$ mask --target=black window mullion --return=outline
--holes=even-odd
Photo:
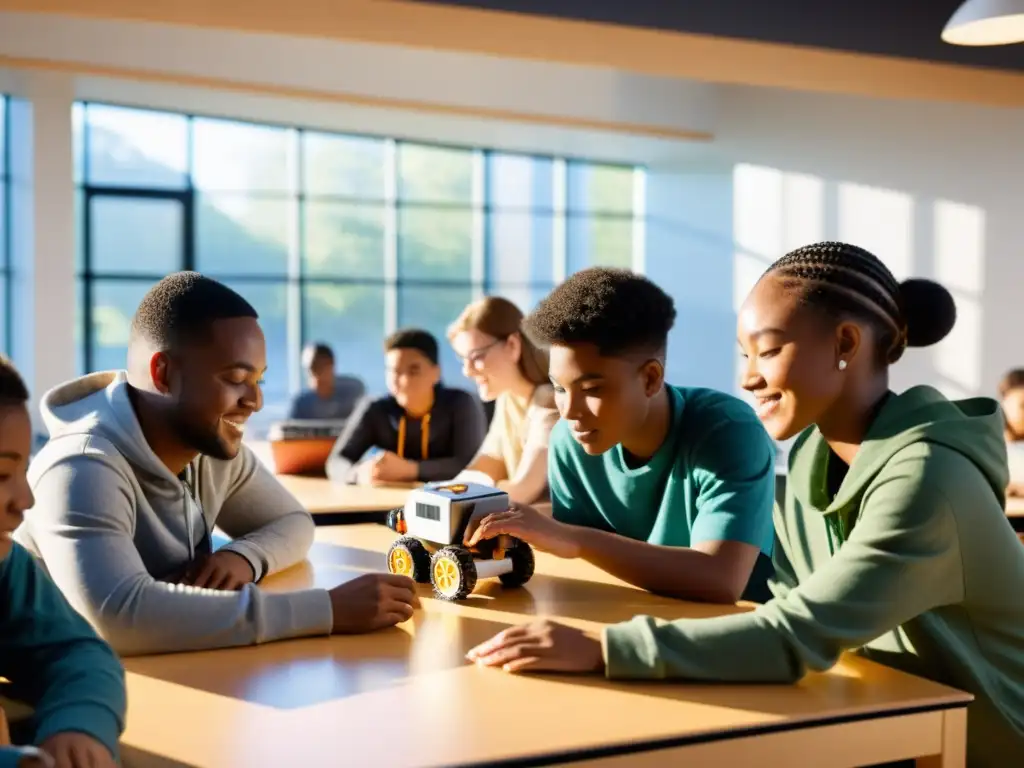
[[[81,298],[83,302],[82,315],[83,328],[82,333],[84,373],[93,372],[93,288],[91,276],[92,266],[92,247],[90,206],[91,194],[88,186],[91,179],[90,162],[90,125],[88,113],[89,105],[87,101],[82,103],[82,197],[82,210],[78,212],[82,219],[82,291]]]
[[[180,203],[182,207],[182,248],[181,261],[183,269],[194,269],[194,194],[190,186],[184,190],[163,190],[94,186],[85,182],[82,187],[82,210],[78,213],[82,217],[82,257],[83,345],[83,360],[86,372],[93,371],[93,355],[94,279],[136,281],[149,279],[145,274],[123,274],[98,272],[94,269],[92,247],[92,201],[96,198],[162,200]],[[165,275],[152,275],[158,281]],[[87,131],[87,119],[83,126],[83,131]],[[84,132],[83,144],[89,139]],[[87,166],[83,171],[84,176],[88,171]],[[88,152],[85,156],[87,162]]]
[[[297,177],[296,204],[298,208],[297,215],[297,223],[296,244],[298,252],[297,290],[298,298],[297,314],[299,327],[299,342],[300,350],[307,343],[306,334],[306,312],[305,307],[306,273],[306,183],[304,162],[305,148],[305,131],[300,129],[297,132]]]

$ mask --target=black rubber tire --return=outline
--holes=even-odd
[[[533,577],[535,566],[535,559],[533,550],[526,542],[516,539],[513,546],[508,550],[507,555],[511,558],[513,567],[512,571],[500,575],[499,578],[503,586],[511,588],[523,586]]]
[[[455,601],[465,599],[475,588],[477,581],[477,570],[471,553],[462,547],[454,546],[447,546],[434,553],[431,559],[430,570],[430,580],[437,598],[448,601]],[[442,590],[438,585],[436,579],[436,565],[440,559],[448,559],[456,563],[457,579],[456,589]]]
[[[390,573],[391,555],[396,549],[403,548],[412,562],[413,570],[410,578],[419,583],[430,583],[431,563],[431,558],[423,543],[414,537],[404,536],[395,541],[388,550],[387,557],[388,568]]]

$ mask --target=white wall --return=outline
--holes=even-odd
[[[899,277],[920,276],[939,280],[953,291],[960,312],[956,329],[944,342],[927,350],[910,350],[893,372],[893,384],[898,390],[915,383],[931,383],[953,396],[990,394],[1005,369],[1024,363],[1024,345],[1018,331],[1024,319],[1024,110],[903,102],[737,87],[722,91],[713,155],[707,163],[651,169],[647,267],[682,303],[679,333],[671,348],[670,374],[685,380],[736,391],[735,308],[769,262],[795,246],[821,239],[843,239],[873,250]]]
[[[70,79],[57,73],[33,72],[22,78],[19,97],[10,100],[11,190],[11,262],[13,281],[11,316],[12,328],[12,357],[25,379],[33,399],[31,410],[37,431],[42,428],[37,405],[46,390],[76,374],[76,309],[74,195],[72,163],[71,105],[74,97]]]

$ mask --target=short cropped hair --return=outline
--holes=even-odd
[[[311,362],[322,359],[327,360],[333,363],[335,358],[332,348],[327,344],[320,342],[307,344],[302,355]]]
[[[576,272],[544,298],[524,322],[524,330],[539,347],[548,348],[554,345],[594,344],[602,356],[616,357],[637,352],[660,355],[665,353],[668,335],[675,322],[676,312],[673,299],[651,280],[625,269],[594,267]]]
[[[420,352],[429,359],[432,364],[437,365],[439,358],[439,349],[437,340],[432,334],[425,330],[417,328],[399,329],[386,338],[384,345],[385,352],[402,349],[412,349]]]
[[[29,393],[25,382],[16,368],[9,358],[0,353],[0,406],[20,405],[26,403],[29,399]]]
[[[131,327],[131,342],[143,339],[160,349],[170,349],[183,344],[202,340],[213,322],[224,319],[247,318],[258,319],[258,313],[242,296],[222,283],[192,271],[181,271],[167,276],[154,285],[146,294],[135,313]]]
[[[790,252],[772,264],[765,273],[775,275],[784,285],[798,291],[801,304],[814,308],[836,319],[847,317],[859,319],[875,329],[878,362],[883,365],[895,363],[902,355],[906,347],[926,347],[941,341],[954,327],[957,315],[955,303],[949,291],[939,284],[925,279],[910,279],[900,282],[877,256],[858,246],[840,242],[825,241],[805,246]]]

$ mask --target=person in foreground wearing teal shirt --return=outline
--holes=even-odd
[[[20,376],[9,361],[0,357],[0,676],[11,681],[6,696],[26,702],[34,709],[29,725],[34,746],[0,746],[0,768],[51,766],[58,768],[112,768],[116,765],[119,739],[124,727],[126,700],[123,667],[113,651],[73,609],[27,551],[9,538],[22,520],[24,511],[33,506],[33,497],[26,475],[32,432],[27,406],[28,392]]]
[[[604,671],[606,677],[752,683],[793,683],[809,671],[829,670],[847,651],[973,694],[967,717],[967,765],[976,768],[1019,765],[1024,745],[1024,553],[1004,511],[1008,472],[1003,419],[997,401],[984,397],[952,402],[930,386],[917,386],[898,394],[889,390],[888,369],[910,347],[932,346],[946,336],[955,324],[956,306],[947,290],[923,279],[898,282],[878,258],[860,248],[842,243],[818,243],[795,250],[772,265],[748,296],[739,315],[738,336],[747,364],[743,384],[757,399],[759,416],[777,440],[799,435],[791,452],[785,501],[776,512],[774,599],[754,610],[738,615],[668,622],[644,615],[604,629],[599,637],[547,621],[507,630],[468,654],[483,665],[525,670]]]
[[[575,273],[543,300],[525,322],[525,331],[538,345],[550,349],[550,375],[560,416],[550,438],[548,471],[553,515],[548,517],[527,506],[512,504],[510,511],[493,514],[468,533],[468,544],[501,534],[515,535],[540,549],[562,556],[584,558],[632,585],[671,597],[719,603],[767,599],[773,538],[774,446],[750,406],[730,395],[708,389],[671,386],[663,381],[667,338],[676,316],[673,300],[653,282],[626,270],[594,268]]]

